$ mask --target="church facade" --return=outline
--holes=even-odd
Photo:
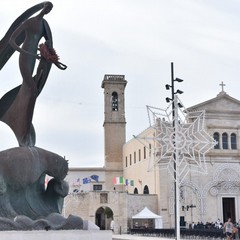
[[[102,229],[109,229],[111,220],[114,219],[115,225],[115,232],[127,232],[132,226],[131,217],[139,212],[146,206],[151,210],[162,217],[164,228],[173,228],[175,224],[174,206],[175,202],[174,189],[174,182],[168,171],[156,163],[157,154],[154,148],[155,140],[144,141],[143,139],[150,139],[155,134],[153,128],[149,127],[126,143],[125,97],[125,89],[127,82],[124,75],[105,75],[101,85],[104,90],[104,123],[105,163],[103,168],[78,168],[70,169],[68,179],[70,186],[70,195],[65,199],[64,214],[76,214],[95,223]],[[179,190],[180,221],[182,225],[194,222],[214,222],[218,219],[223,222],[230,216],[234,222],[240,219],[240,127],[240,101],[231,97],[222,90],[216,97],[186,109],[190,111],[205,111],[205,124],[206,130],[217,143],[205,156],[206,174],[191,170],[181,182]]]

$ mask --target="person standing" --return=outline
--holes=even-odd
[[[225,222],[224,227],[224,233],[226,234],[227,240],[231,240],[232,236],[233,227],[233,223],[231,221],[231,217],[230,219],[229,217],[227,222]]]
[[[110,228],[112,231],[113,233],[114,231],[114,221],[113,218],[110,224]]]

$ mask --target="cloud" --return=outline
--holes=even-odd
[[[68,66],[67,71],[62,71],[53,66],[47,83],[37,101],[33,121],[37,135],[37,145],[46,149],[53,151],[70,159],[70,166],[102,165],[104,161],[103,132],[104,110],[104,98],[101,83],[105,74],[124,74],[128,82],[125,92],[126,102],[127,140],[148,127],[146,105],[150,105],[163,108],[167,106],[165,99],[171,93],[165,90],[165,84],[170,83],[171,77],[170,63],[174,61],[174,76],[184,79],[183,83],[175,86],[185,92],[180,97],[185,106],[188,107],[216,96],[222,88],[218,85],[223,81],[226,85],[225,90],[233,97],[238,98],[239,80],[239,47],[240,33],[239,29],[240,19],[239,15],[240,5],[237,0],[194,1],[190,0],[130,0],[90,0],[53,0],[54,7],[51,13],[46,16],[52,30],[55,48],[60,57],[60,61]],[[2,0],[2,6],[0,10],[0,19],[1,25],[0,36],[3,36],[10,25],[19,15],[29,7],[40,2],[33,0],[22,0],[20,5],[16,0]],[[18,52],[9,61],[0,72],[0,96],[22,82],[18,66]],[[11,131],[7,129],[8,133],[2,133],[6,130],[1,123],[0,128],[0,150],[7,146],[5,142],[9,141],[9,146],[16,146],[16,140]]]

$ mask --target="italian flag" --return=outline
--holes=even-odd
[[[125,180],[124,177],[115,177],[113,181],[114,183],[114,185],[124,185],[125,184]]]

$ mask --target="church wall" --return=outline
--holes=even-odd
[[[95,224],[95,214],[99,208],[104,208],[109,207],[112,211],[115,224],[115,233],[120,233],[120,231],[127,233],[127,221],[128,217],[127,212],[128,212],[127,205],[127,193],[114,191],[113,192],[99,191],[92,191],[88,192],[80,193],[68,195],[65,200],[63,211],[63,216],[67,217],[71,214],[73,214],[81,217],[85,220],[91,221]],[[106,229],[110,229],[110,221],[105,220],[107,224]]]
[[[212,180],[212,174],[213,168],[211,164],[207,164],[207,174],[196,172],[191,171],[185,179],[181,185],[181,194],[182,194],[180,198],[181,202],[181,207],[184,206],[185,208],[183,212],[181,208],[181,213],[185,218],[185,222],[190,223],[195,222],[193,223],[203,222],[204,224],[207,222],[214,222],[218,219],[217,216],[217,199],[209,194],[209,184]],[[191,205],[196,206],[187,210],[186,207]]]
[[[85,167],[87,168],[70,168],[65,180],[68,182],[69,186],[69,191],[70,195],[74,190],[78,190],[80,192],[92,191],[93,189],[93,185],[98,184],[102,185],[102,190],[106,190],[106,184],[105,186],[106,178],[106,173],[104,169],[105,168],[89,168]],[[98,177],[98,182],[97,182],[90,177],[93,175],[97,175]],[[92,182],[86,183],[85,184],[83,180],[87,178]]]
[[[128,194],[127,197],[128,215],[128,227],[131,228],[133,227],[132,222],[132,216],[133,216],[140,212],[146,207],[153,212],[157,214],[158,214],[158,210],[157,195],[155,194],[145,195],[147,194]]]
[[[74,194],[69,194],[66,198],[65,196],[64,202],[63,213],[64,217],[68,217],[71,214],[82,217],[85,220],[91,220],[95,222],[95,220],[90,218],[90,216],[95,213],[89,214],[89,206],[90,196],[90,192],[84,192],[80,193]]]
[[[149,140],[147,143],[144,139],[146,136],[150,138],[153,133],[152,129],[147,129],[135,138],[126,143],[123,147],[123,165],[124,177],[130,180],[134,180],[134,186],[129,189],[128,193],[133,193],[134,189],[136,188],[139,194],[142,194],[145,186],[149,187],[149,193],[154,194],[159,193],[159,168],[155,165],[154,160],[154,150],[153,140]]]
[[[158,203],[158,209],[159,213],[163,218],[163,227],[166,228],[173,228],[175,223],[174,214],[174,184],[173,180],[170,176],[168,171],[164,168],[160,167],[160,186],[159,188],[160,194],[157,195],[159,196]]]
[[[239,212],[240,208],[239,201],[240,203],[239,180],[239,163],[233,162],[229,159],[225,159],[226,162],[214,162],[212,158],[211,162],[207,161],[207,171],[208,171],[206,175],[195,172],[191,172],[184,181],[181,185],[180,198],[181,203],[179,204],[182,206],[192,205],[190,204],[196,205],[196,208],[191,209],[187,210],[181,211],[181,216],[184,216],[187,223],[196,222],[194,223],[201,222],[205,223],[208,222],[216,222],[219,217],[221,222],[227,221],[223,216],[223,198],[233,198],[235,203],[235,208],[236,220],[239,219]]]

